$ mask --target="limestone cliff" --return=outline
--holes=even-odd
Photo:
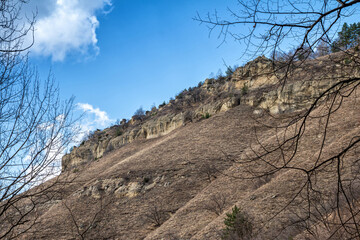
[[[341,58],[338,63],[334,65],[334,54],[330,60],[328,56],[303,63],[295,63],[290,68],[283,68],[281,63],[276,63],[265,57],[259,57],[243,66],[236,69],[231,76],[221,77],[217,79],[207,79],[196,87],[185,90],[178,95],[175,100],[171,100],[168,104],[162,105],[147,112],[145,116],[135,117],[128,121],[124,120],[118,125],[113,126],[102,131],[97,131],[86,141],[63,157],[62,162],[62,171],[79,167],[88,162],[100,159],[104,154],[121,147],[136,140],[155,138],[168,133],[188,123],[210,117],[219,112],[223,112],[241,104],[246,104],[257,108],[259,112],[266,110],[273,114],[296,111],[308,106],[313,98],[329,87],[343,73],[342,69],[352,67],[351,63],[344,63]],[[352,74],[359,75],[359,69],[353,69]],[[304,63],[309,71],[303,73]]]

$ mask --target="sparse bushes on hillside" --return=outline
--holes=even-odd
[[[218,79],[224,77],[223,73],[221,69],[219,69],[216,75],[217,80]]]
[[[345,64],[350,64],[352,62],[351,58],[345,58],[344,61]]]
[[[166,105],[166,102],[164,100],[163,103],[159,105],[159,109],[160,108]]]
[[[307,59],[313,59],[315,56],[315,54],[313,50],[308,46],[304,46],[302,47],[301,46],[293,48],[286,52],[282,51],[276,51],[274,52],[272,57],[274,61],[286,62],[299,61],[303,61]]]
[[[202,118],[203,116],[203,119],[207,119],[211,117],[210,113],[206,112],[207,113],[203,114]]]
[[[231,77],[236,69],[238,68],[238,65],[234,65],[233,67],[229,66],[227,66],[227,70],[225,71],[226,77]]]
[[[145,214],[145,220],[150,223],[155,227],[159,227],[160,226],[165,222],[168,217],[167,213],[166,212],[162,207],[155,203],[150,206]]]
[[[216,194],[211,197],[209,202],[205,204],[204,205],[204,210],[205,210],[209,211],[219,216],[222,214],[225,209],[226,205],[228,201],[226,195],[222,194]]]
[[[246,83],[245,82],[241,90],[242,94],[242,95],[246,95],[248,92],[248,87]]]
[[[145,112],[141,106],[140,108],[138,108],[135,112],[133,116],[133,118],[140,119],[141,119],[145,116]]]
[[[315,55],[317,56],[315,57],[319,57],[327,55],[331,53],[331,51],[330,46],[328,42],[321,39],[321,40],[316,49]]]
[[[187,89],[185,89],[182,91],[177,95],[176,96],[175,98],[178,99],[183,99],[183,98],[186,94],[187,93]]]
[[[233,73],[233,69],[229,66],[228,66],[225,72],[225,73],[227,77],[231,77]]]
[[[200,167],[200,171],[205,174],[206,178],[207,181],[210,182],[214,179],[216,179],[217,178],[216,173],[218,173],[218,169],[214,166],[209,164],[204,164]]]
[[[61,205],[65,211],[68,220],[65,224],[69,232],[73,234],[73,239],[99,239],[100,237],[108,239],[110,237],[104,236],[104,232],[100,233],[98,229],[104,228],[109,221],[109,206],[113,203],[113,199],[105,199],[101,195],[99,201],[87,201],[88,213],[91,217],[84,218],[81,213],[81,210],[65,200],[61,200]]]
[[[116,136],[120,136],[124,133],[123,132],[119,127],[116,131]]]
[[[253,226],[250,220],[248,215],[242,211],[236,206],[234,206],[231,213],[227,213],[225,218],[224,223],[226,227],[223,230],[222,239],[227,240],[244,240],[251,239],[252,236]]]

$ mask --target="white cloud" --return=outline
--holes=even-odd
[[[108,114],[104,111],[100,110],[99,108],[95,108],[91,105],[87,103],[77,103],[77,105],[80,109],[89,114],[89,113],[94,115],[95,117],[93,121],[95,123],[101,126],[102,127],[106,127],[112,120],[108,116]]]
[[[85,103],[77,103],[77,106],[82,113],[83,116],[78,124],[78,128],[80,129],[80,133],[77,136],[75,143],[77,144],[81,143],[86,136],[91,132],[97,129],[108,127],[112,123],[116,121],[114,119],[110,119],[108,115],[105,111],[103,111],[98,108],[94,108],[91,104]]]
[[[114,120],[109,118],[108,114],[106,112],[94,107],[90,104],[86,103],[77,103],[76,105],[80,111],[83,116],[80,121],[75,124],[79,124],[74,128],[79,129],[79,133],[75,137],[74,141],[70,143],[68,147],[65,151],[68,152],[71,146],[79,144],[84,138],[88,134],[98,128],[104,128],[109,126]],[[44,163],[40,165],[35,164],[30,167],[25,173],[28,174],[27,179],[32,178],[34,173],[38,174],[33,180],[29,187],[33,187],[58,175],[61,173],[61,159],[65,152],[61,145],[62,136],[55,139],[52,147],[49,151],[48,157]],[[56,119],[60,122],[63,121],[64,117],[63,115],[59,115]],[[27,163],[32,159],[30,155],[27,155],[24,160]],[[41,126],[41,130],[48,130],[48,125]]]
[[[62,61],[70,53],[76,52],[84,55],[90,53],[97,54],[99,50],[97,45],[98,39],[97,40],[96,30],[99,26],[99,22],[96,15],[100,13],[105,13],[105,8],[111,6],[111,0],[47,0],[38,2],[32,6],[37,8],[39,12],[35,27],[35,42],[31,52],[40,55],[51,56],[54,61]]]

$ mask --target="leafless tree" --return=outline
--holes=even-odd
[[[212,182],[213,180],[217,178],[217,173],[220,171],[217,168],[209,163],[204,163],[206,164],[202,164],[199,170],[200,170],[201,173],[205,175],[205,177],[208,182]]]
[[[74,123],[72,119],[73,99],[64,102],[60,101],[58,89],[51,73],[45,81],[41,81],[35,68],[30,65],[28,59],[28,50],[34,42],[27,39],[33,39],[34,32],[35,14],[32,19],[22,16],[21,8],[27,1],[19,0],[10,0],[8,1],[0,1],[0,239],[4,238],[9,239],[14,238],[25,232],[32,226],[28,217],[38,205],[51,198],[45,190],[50,186],[34,188],[33,187],[54,175],[53,170],[58,168],[58,158],[73,139],[74,133]],[[32,191],[24,192],[32,188]]]
[[[163,209],[163,205],[160,203],[152,203],[148,208],[148,209],[144,216],[146,221],[150,222],[154,227],[158,227],[160,226],[167,220],[168,216],[167,211]]]
[[[113,200],[106,200],[101,197],[101,198],[97,200],[92,200],[94,201],[91,205],[93,209],[93,213],[91,214],[90,218],[87,218],[77,210],[78,209],[65,201],[67,200],[62,200],[62,205],[67,211],[69,222],[69,227],[72,232],[74,237],[81,239],[85,239],[97,237],[105,237],[104,235],[100,236],[98,235],[100,234],[98,230],[99,229],[106,226],[110,219],[107,219],[108,211],[109,206],[113,203]]]
[[[243,178],[257,178],[287,172],[291,172],[298,183],[287,203],[268,222],[286,213],[292,216],[292,221],[285,223],[283,231],[293,226],[316,238],[341,239],[360,239],[359,176],[359,164],[358,149],[360,141],[360,127],[351,121],[353,111],[357,111],[356,95],[360,82],[360,63],[358,47],[346,50],[317,59],[311,59],[311,53],[300,56],[303,52],[312,53],[323,46],[325,41],[329,45],[334,39],[341,23],[348,16],[358,13],[359,0],[328,0],[320,1],[302,0],[298,1],[258,0],[243,1],[239,0],[237,9],[228,9],[229,14],[226,19],[216,13],[204,15],[199,14],[195,19],[209,27],[210,33],[217,32],[223,43],[230,37],[245,45],[244,55],[252,56],[265,55],[272,59],[272,72],[278,78],[280,91],[297,78],[304,79],[303,82],[309,79],[328,82],[328,86],[309,100],[310,102],[305,109],[293,113],[287,119],[277,116],[272,116],[276,121],[265,123],[275,132],[270,143],[259,138],[256,146],[244,158],[237,161],[247,168],[249,175]],[[354,125],[350,134],[336,132],[334,117]],[[308,156],[309,161],[300,162],[301,156],[305,148],[312,148],[312,155]],[[325,68],[326,65],[331,66],[331,71],[321,71],[317,67]],[[289,53],[285,58],[277,59],[278,53]],[[344,110],[345,103],[353,101],[349,106]],[[317,144],[308,145],[311,140]],[[312,127],[317,121],[318,127]],[[323,233],[318,234],[319,227]]]
[[[211,196],[208,203],[204,204],[204,205],[203,209],[214,213],[219,216],[221,215],[226,208],[228,203],[228,200],[226,195],[222,194],[218,194]]]

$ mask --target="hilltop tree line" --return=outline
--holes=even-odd
[[[287,52],[276,51],[274,54],[273,59],[277,61],[288,61],[290,57],[294,56],[296,60],[302,61],[306,59],[311,59],[327,55],[331,53],[342,51],[358,46],[360,43],[360,22],[356,23],[349,24],[348,23],[344,23],[341,30],[337,34],[338,36],[335,40],[331,41],[321,38],[314,52],[310,46],[300,48],[300,50],[296,47]],[[231,77],[234,71],[240,66],[237,65],[231,66],[225,64],[226,68],[225,75],[224,75],[220,68],[215,76],[214,72],[209,75],[209,79],[217,79],[227,77]],[[145,109],[144,111],[142,107],[140,107],[134,112],[133,118],[138,119],[143,119],[146,115]],[[189,90],[185,89],[175,96],[176,99],[181,98],[187,92],[193,90],[190,87]],[[159,108],[166,105],[165,101],[159,105]],[[203,82],[199,82],[198,87],[202,86]],[[170,101],[176,100],[174,98],[170,98]],[[153,105],[152,111],[154,107]]]
[[[274,52],[273,59],[280,61],[288,61],[290,57],[294,57],[296,61],[298,60],[302,61],[306,59],[311,59],[327,55],[333,53],[346,50],[351,48],[356,47],[360,44],[360,22],[356,23],[349,24],[348,23],[344,23],[341,30],[337,34],[338,37],[332,41],[325,38],[321,38],[315,50],[308,45],[306,45],[300,48],[296,47],[292,49],[287,52],[278,51]]]

